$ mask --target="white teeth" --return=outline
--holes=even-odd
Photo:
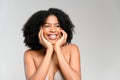
[[[57,36],[54,34],[52,34],[48,36],[50,37],[48,38],[52,39],[56,39]]]

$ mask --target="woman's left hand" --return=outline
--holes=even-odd
[[[67,37],[67,33],[63,30],[61,30],[62,35],[60,39],[55,43],[54,47],[57,48],[55,47],[60,47],[66,43]]]

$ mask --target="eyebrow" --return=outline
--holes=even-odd
[[[44,23],[47,24],[52,24],[50,23]],[[56,24],[60,24],[58,23],[53,23]]]

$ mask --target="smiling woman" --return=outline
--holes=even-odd
[[[56,8],[51,8],[48,10],[41,10],[37,12],[33,15],[30,18],[26,23],[23,28],[23,35],[25,39],[24,40],[25,45],[29,47],[29,50],[26,50],[24,56],[24,62],[25,68],[26,80],[67,80],[81,80],[80,60],[80,52],[78,47],[77,46],[77,45],[71,43],[71,40],[73,36],[73,30],[74,26],[71,21],[68,15],[61,10]]]
[[[56,16],[52,15],[50,15],[47,19],[45,24],[42,26],[43,32],[44,37],[50,42],[53,44],[57,42],[56,41],[60,38],[61,34],[61,30],[62,30]]]

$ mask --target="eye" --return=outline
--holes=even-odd
[[[45,23],[44,27],[50,27],[50,25],[46,24]]]
[[[60,27],[60,25],[58,24],[56,24],[55,27]]]

